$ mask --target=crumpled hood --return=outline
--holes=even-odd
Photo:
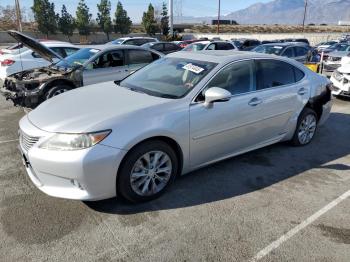
[[[113,82],[107,82],[103,83],[82,87],[57,96],[43,103],[28,114],[28,118],[31,123],[37,127],[45,131],[50,132],[73,133],[90,132],[106,129],[110,129],[115,124],[131,114],[137,115],[138,112],[143,112],[149,108],[162,104],[168,103],[171,100],[162,98],[150,96],[146,94],[134,92],[123,87],[118,86]]]
[[[346,64],[344,65],[343,65],[336,70],[339,72],[345,74],[350,74],[350,64]]]
[[[347,51],[336,51],[329,53],[328,56],[331,57],[343,57],[348,55],[350,53]]]

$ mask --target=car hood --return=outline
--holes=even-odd
[[[61,57],[56,53],[51,50],[36,40],[24,34],[17,31],[11,30],[10,29],[7,33],[19,42],[23,43],[23,45],[29,48],[37,53],[43,58],[47,60],[52,63],[54,58],[58,58],[58,59],[62,60],[62,57]]]
[[[123,87],[118,86],[113,82],[106,82],[98,84],[79,88],[57,96],[43,103],[28,114],[28,118],[31,123],[42,130],[49,132],[72,133],[90,132],[97,131],[104,129],[110,129],[116,124],[126,117],[136,117],[139,113],[143,113],[147,110],[159,105],[167,103],[173,100],[146,95],[148,94],[135,92]]]
[[[336,51],[329,53],[328,56],[331,57],[342,57],[347,56],[350,52],[348,51]]]
[[[347,64],[343,65],[336,70],[339,72],[345,74],[349,74],[350,72],[350,64]]]

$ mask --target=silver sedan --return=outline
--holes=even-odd
[[[297,146],[306,145],[312,141],[319,125],[323,124],[330,114],[332,102],[329,80],[312,72],[299,63],[285,58],[253,53],[226,51],[205,51],[197,53],[178,52],[156,61],[120,82],[106,82],[67,92],[43,103],[20,121],[20,147],[28,175],[38,188],[49,195],[63,198],[83,200],[97,200],[109,198],[119,195],[133,202],[147,201],[156,198],[165,191],[177,176],[227,158],[282,141],[288,141]]]

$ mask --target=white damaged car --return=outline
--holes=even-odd
[[[331,81],[333,84],[333,89],[332,94],[335,96],[345,96],[350,97],[350,64],[345,64],[340,67],[336,70],[334,72],[331,77]]]

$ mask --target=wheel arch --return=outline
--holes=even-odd
[[[167,144],[174,150],[176,155],[178,159],[179,168],[178,169],[178,175],[182,173],[184,161],[184,154],[182,149],[178,142],[172,138],[168,136],[154,136],[147,138],[140,141],[131,146],[130,148],[123,158],[120,165],[121,166],[131,150],[143,143],[153,141],[161,141]],[[121,168],[118,168],[118,174],[120,169]]]
[[[69,86],[73,89],[77,87],[72,81],[65,79],[55,79],[45,84],[42,90],[43,90],[43,94],[47,92],[50,88],[59,85],[64,85]]]

